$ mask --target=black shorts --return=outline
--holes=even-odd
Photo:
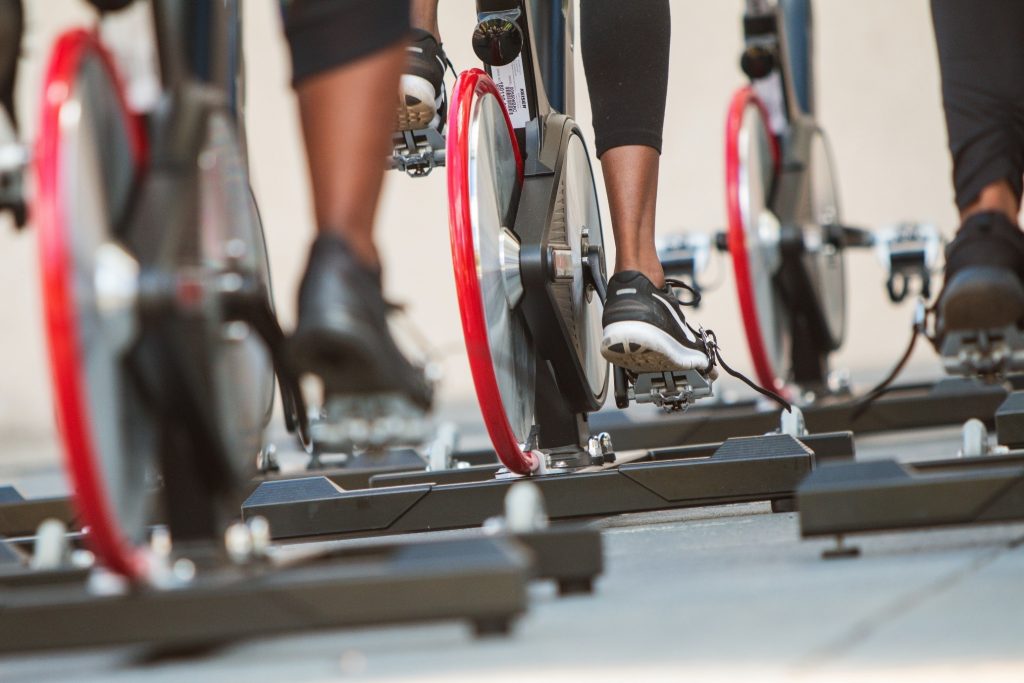
[[[932,0],[932,11],[941,69],[943,102],[947,124],[949,145],[953,160],[956,203],[962,209],[974,202],[984,187],[1002,180],[1008,182],[1020,202],[1024,175],[1024,0]]]
[[[619,0],[584,0],[581,4],[581,31],[583,58],[592,103],[598,156],[610,148],[622,145],[646,145],[661,151],[669,58],[670,22],[668,0],[644,0],[638,3]],[[285,0],[282,4],[285,20],[285,29],[292,55],[294,83],[351,62],[405,38],[409,30],[409,0]],[[467,1],[465,11],[473,11]]]
[[[293,84],[349,63],[406,39],[409,32],[409,0],[283,0],[282,5],[286,35],[291,51],[293,71]]]

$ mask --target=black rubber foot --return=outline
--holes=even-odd
[[[592,576],[587,578],[565,579],[558,581],[558,592],[560,596],[565,596],[587,594],[592,594],[594,591],[594,582]]]
[[[785,499],[777,499],[771,501],[771,509],[773,513],[788,513],[795,512],[797,509],[796,498],[787,498]]]
[[[509,617],[494,617],[478,619],[473,622],[474,635],[478,638],[489,638],[493,637],[506,636],[511,633],[513,620]]]
[[[842,559],[852,559],[860,556],[861,552],[859,547],[855,546],[840,546],[822,551],[822,558],[827,560]]]

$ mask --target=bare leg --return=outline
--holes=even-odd
[[[419,29],[430,31],[440,43],[440,34],[437,19],[437,10],[439,0],[412,0],[410,7],[410,19],[412,27]]]
[[[580,29],[582,56],[593,113],[596,152],[601,161],[608,196],[617,257],[614,271],[640,271],[658,288],[664,284],[664,274],[655,250],[655,216],[660,155],[667,93],[671,19],[669,0],[647,0],[643,2],[623,2],[619,0],[581,0]]]
[[[383,178],[385,158],[389,152],[395,97],[405,61],[405,46],[400,43],[345,66],[303,81],[297,88],[298,99],[309,164],[317,223],[321,231],[332,231],[344,237],[355,256],[372,269],[379,267],[379,258],[373,239],[373,225]]]
[[[976,199],[962,210],[960,215],[961,223],[974,214],[992,211],[1004,213],[1012,222],[1017,223],[1020,209],[1017,199],[1010,185],[1005,181],[999,181],[983,188]]]
[[[660,155],[654,148],[644,145],[628,145],[610,148],[600,158],[609,201],[612,225],[616,248],[615,272],[633,270],[643,272],[658,288],[664,284],[664,273],[655,248],[655,218]]]

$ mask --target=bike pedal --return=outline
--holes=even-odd
[[[428,413],[400,394],[329,396],[323,407],[312,416],[310,422],[310,434],[316,449],[326,452],[351,452],[355,450],[374,450],[403,446],[419,445],[429,439],[433,431],[433,426]]]
[[[632,378],[629,383],[628,394],[630,400],[638,404],[653,404],[669,412],[685,411],[698,400],[713,396],[714,375],[695,370],[656,373],[641,373]]]
[[[1016,325],[1009,325],[1005,327],[983,330],[965,330],[949,331],[944,334],[940,347],[940,352],[944,369],[950,374],[974,377],[1003,377],[1012,373],[1024,371],[1024,331]]]
[[[446,161],[446,142],[444,136],[434,128],[428,128],[412,131],[400,131],[393,134],[393,152],[388,162],[389,168],[402,171],[412,177],[424,177],[430,174],[435,168],[444,166]]]
[[[937,228],[930,224],[902,223],[895,226],[879,230],[874,239],[874,246],[877,258],[888,273],[886,287],[890,300],[895,303],[902,302],[912,291],[915,281],[920,295],[927,299],[931,297],[931,276],[935,269],[942,251],[943,239]]]

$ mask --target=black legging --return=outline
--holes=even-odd
[[[286,34],[291,52],[294,84],[374,53],[407,38],[410,29],[409,14],[409,0],[281,0]]]
[[[665,98],[668,88],[668,50],[671,27],[667,0],[583,0],[581,6],[580,32],[597,142],[597,156],[619,145],[646,145],[661,152],[661,136],[665,118]],[[296,83],[393,43],[408,30],[408,0],[285,0],[285,26],[292,52],[293,79]]]
[[[1007,181],[1020,202],[1024,182],[1024,0],[932,0],[931,6],[941,69],[943,98],[950,149],[953,161],[956,202],[961,210],[974,202],[983,188],[1001,180]]]
[[[581,0],[581,35],[582,57],[590,95],[598,158],[610,148],[626,145],[646,145],[661,152],[667,89],[671,24],[669,0]]]

